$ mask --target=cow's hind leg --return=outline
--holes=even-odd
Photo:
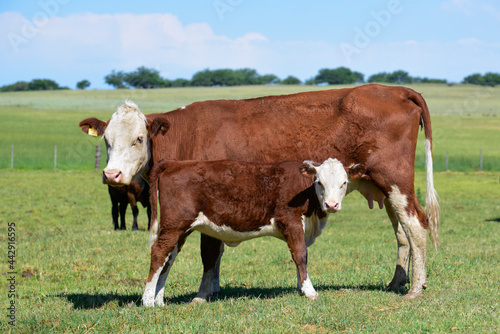
[[[415,298],[420,296],[426,287],[426,239],[427,233],[425,226],[427,226],[427,217],[419,205],[415,196],[401,193],[397,186],[393,186],[389,198],[390,203],[400,223],[402,228],[405,233],[409,243],[412,263],[412,276],[410,289],[405,298]]]
[[[311,300],[318,300],[318,294],[315,290],[309,278],[307,271],[307,249],[304,238],[304,231],[301,222],[296,224],[285,225],[281,222],[277,221],[276,224],[284,236],[293,260],[296,264],[298,280],[298,286],[300,290],[305,296]]]
[[[212,297],[216,297],[220,290],[220,280],[219,282],[220,264],[224,250],[224,246],[223,242],[219,240],[203,234],[202,233],[200,246],[201,250],[201,254],[203,265],[203,274],[201,283],[197,294],[191,303],[203,303]]]
[[[410,283],[409,278],[410,250],[410,245],[405,233],[399,221],[398,216],[394,210],[390,201],[386,197],[385,202],[386,210],[391,221],[397,239],[398,253],[395,272],[392,280],[384,290],[389,291],[404,292],[406,283]]]

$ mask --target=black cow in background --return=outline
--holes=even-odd
[[[108,186],[108,189],[112,204],[112,217],[115,230],[121,229],[122,230],[126,230],[125,217],[128,204],[131,204],[133,215],[133,224],[132,229],[133,231],[138,230],[137,218],[139,211],[137,206],[137,202],[141,203],[143,207],[147,208],[148,220],[148,231],[150,227],[151,217],[151,208],[149,198],[149,186],[147,182],[141,178],[137,178],[139,179],[134,181],[128,186],[116,187]],[[119,228],[118,221],[119,216],[120,218],[120,226]]]

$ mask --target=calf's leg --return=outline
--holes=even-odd
[[[276,225],[282,233],[286,241],[293,260],[296,264],[299,289],[305,296],[311,300],[318,300],[318,294],[315,290],[308,276],[307,269],[307,249],[304,237],[304,231],[302,227],[302,222],[295,222],[286,226],[283,222],[277,221]]]
[[[144,293],[142,298],[144,306],[150,307],[155,305],[160,306],[164,306],[164,286],[170,269],[187,236],[181,232],[176,232],[161,230],[158,238],[152,246],[151,249],[151,261],[149,274],[147,279]]]

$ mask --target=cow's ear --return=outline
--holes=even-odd
[[[302,174],[307,177],[313,179],[317,172],[317,171],[312,161],[307,161],[306,159],[301,165],[299,169]]]
[[[366,174],[367,170],[365,165],[359,163],[349,167],[345,167],[346,171],[349,176],[349,178],[354,179],[363,177],[364,178],[368,178],[368,176]]]
[[[82,120],[79,124],[81,130],[89,135],[94,136],[102,136],[109,122],[105,122],[101,120],[94,118],[89,118]]]
[[[162,117],[157,117],[152,120],[150,127],[151,135],[151,136],[155,136],[159,134],[160,134],[164,135],[169,129],[170,128],[170,124],[167,119],[166,119]]]

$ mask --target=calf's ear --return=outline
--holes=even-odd
[[[349,178],[354,179],[363,177],[364,178],[369,178],[366,174],[367,170],[365,165],[359,163],[349,167],[347,167],[345,168]]]
[[[170,124],[165,118],[161,117],[157,117],[153,119],[153,120],[150,124],[150,128],[151,136],[155,136],[161,133],[163,135],[169,130],[170,126]]]
[[[303,162],[299,168],[300,172],[305,176],[309,178],[313,179],[317,172],[316,168],[313,164],[313,162],[307,160]]]
[[[82,120],[79,124],[81,130],[89,135],[94,136],[102,136],[109,122],[105,122],[101,120],[94,118],[89,118]]]

